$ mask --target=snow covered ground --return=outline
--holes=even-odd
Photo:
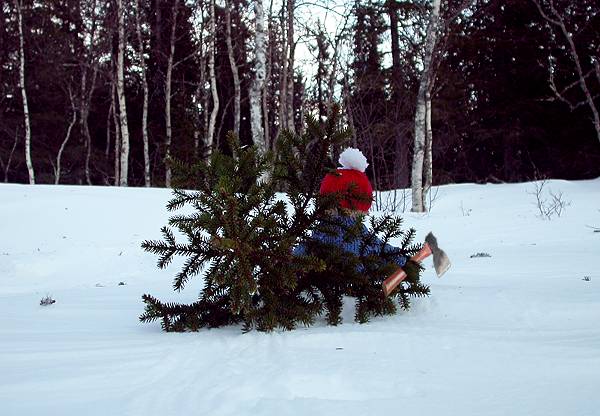
[[[167,190],[52,186],[0,185],[0,416],[44,415],[389,415],[600,415],[600,234],[588,226],[600,227],[600,179],[585,181],[551,181],[546,185],[572,203],[561,217],[548,221],[537,216],[532,183],[499,185],[451,185],[441,187],[432,212],[428,215],[404,214],[405,225],[417,228],[420,239],[432,229],[453,261],[453,267],[441,280],[435,277],[429,260],[423,281],[431,285],[431,297],[415,301],[411,311],[359,325],[353,322],[351,301],[346,307],[344,324],[335,328],[320,324],[290,332],[243,334],[238,326],[183,334],[162,333],[158,324],[140,324],[137,319],[143,308],[140,296],[146,292],[166,300],[192,302],[201,285],[197,278],[180,295],[170,290],[177,264],[162,272],[155,267],[156,257],[140,250],[141,240],[160,238],[159,230],[169,217],[163,205],[171,197]],[[57,303],[40,307],[40,300],[49,294]],[[492,257],[470,257],[482,251]]]

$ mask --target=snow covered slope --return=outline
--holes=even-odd
[[[404,214],[405,225],[417,228],[420,239],[432,229],[454,264],[442,280],[435,277],[429,260],[423,281],[431,285],[432,296],[416,301],[410,311],[361,325],[353,323],[352,301],[346,305],[344,325],[330,328],[323,323],[291,332],[243,334],[238,327],[182,334],[163,334],[158,326],[137,323],[143,308],[140,296],[149,292],[164,300],[193,302],[201,285],[194,280],[180,295],[170,289],[177,264],[162,272],[155,267],[156,258],[140,249],[141,240],[160,238],[159,230],[169,217],[163,206],[170,196],[167,190],[47,186],[0,185],[0,416],[56,415],[390,415],[600,415],[600,235],[588,226],[600,227],[600,179],[574,182],[552,181],[546,185],[572,203],[560,218],[540,220],[532,194],[534,184],[486,185],[453,185],[441,187],[430,215]],[[57,302],[44,308],[38,302],[48,294]],[[470,258],[481,251],[492,256]]]

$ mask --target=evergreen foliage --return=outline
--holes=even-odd
[[[204,287],[197,302],[190,305],[163,303],[151,295],[144,295],[145,311],[139,319],[144,322],[160,320],[165,331],[195,331],[203,328],[242,323],[244,330],[294,329],[298,324],[311,325],[319,315],[325,314],[328,322],[333,325],[340,323],[344,295],[356,297],[356,321],[365,322],[372,316],[396,313],[395,298],[405,310],[410,306],[409,297],[428,294],[428,288],[419,282],[420,265],[407,263],[408,279],[387,298],[382,295],[381,282],[396,269],[390,259],[398,252],[408,257],[418,251],[420,245],[412,243],[415,231],[401,231],[401,219],[388,216],[371,220],[369,234],[361,237],[361,254],[356,256],[310,238],[314,231],[331,232],[332,228],[342,226],[329,213],[342,195],[318,196],[320,180],[333,166],[328,156],[332,146],[340,146],[348,139],[350,131],[339,127],[338,108],[323,123],[309,116],[303,135],[286,132],[280,137],[276,154],[260,155],[254,147],[242,147],[234,136],[229,137],[232,155],[214,152],[209,162],[183,169],[183,165],[175,164],[183,174],[183,183],[194,183],[196,191],[176,189],[167,207],[172,212],[188,206],[186,213],[173,215],[162,231],[163,241],[144,241],[142,248],[159,256],[158,267],[166,268],[177,255],[187,259],[172,283],[176,291],[182,290],[190,279],[202,273],[204,278]],[[383,252],[367,255],[365,248],[376,235],[387,244],[392,238],[400,238],[402,243],[396,252]],[[359,235],[362,219],[346,230],[348,238]],[[293,250],[299,243],[308,248],[304,255],[293,255]],[[285,188],[286,199],[276,192]]]

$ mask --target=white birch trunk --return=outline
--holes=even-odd
[[[61,163],[62,155],[71,136],[72,129],[76,123],[77,119],[77,111],[75,105],[73,96],[70,90],[69,92],[72,109],[72,118],[69,125],[64,139],[61,145],[57,154],[56,160],[55,171],[55,184],[59,185],[61,174]]]
[[[123,0],[117,0],[118,24],[118,45],[117,68],[117,91],[119,108],[120,130],[121,130],[120,175],[119,186],[128,186],[128,172],[129,150],[129,134],[125,94],[124,75],[124,53],[126,40],[125,36],[124,17],[125,11],[123,7]]]
[[[117,96],[119,103],[119,122],[121,129],[121,142],[119,182],[119,186],[127,186],[127,181],[129,169],[129,128],[127,124],[127,105],[125,101],[125,77],[124,73],[125,59],[125,11],[123,8],[123,0],[117,0],[118,27],[119,35],[119,45],[117,53]]]
[[[232,5],[231,0],[227,0],[225,7],[226,15],[226,41],[229,61],[233,77],[234,85],[234,133],[239,137],[240,125],[240,114],[241,92],[239,72],[237,64],[235,60],[235,56],[232,41],[231,13]]]
[[[215,4],[215,0],[211,0],[210,7],[210,34],[209,57],[209,73],[213,106],[210,116],[208,131],[206,139],[207,152],[209,159],[212,152],[217,117],[219,109],[219,100],[216,80],[215,67],[216,29]]]
[[[170,50],[168,59],[165,86],[165,122],[166,126],[165,157],[166,168],[165,173],[165,185],[168,189],[171,187],[172,175],[171,162],[172,126],[171,101],[172,95],[172,81],[173,63],[175,51],[176,30],[179,0],[175,0],[173,7],[170,43]]]
[[[198,119],[198,123],[202,122],[202,134],[207,135],[209,124],[208,108],[209,108],[208,94],[205,87],[207,80],[207,73],[206,55],[204,49],[204,38],[205,28],[203,24],[199,31],[199,49],[198,53],[200,58],[200,78],[197,90],[197,98],[199,106],[198,111],[202,111],[202,120]],[[197,144],[195,144],[195,152],[196,156],[200,155],[200,135],[199,135]],[[202,16],[203,12],[201,12]]]
[[[114,185],[119,187],[120,181],[120,164],[121,142],[121,135],[119,119],[117,102],[116,95],[116,83],[113,82],[112,100],[113,114],[113,122],[115,126],[115,133],[114,156],[114,174],[115,178]]]
[[[150,163],[149,150],[148,125],[148,114],[149,92],[147,78],[147,68],[144,53],[144,45],[141,30],[141,21],[140,17],[141,13],[141,8],[140,1],[136,0],[135,10],[137,39],[138,43],[138,56],[142,80],[143,94],[142,123],[142,134],[144,158],[144,169],[145,187],[151,187]]]
[[[293,132],[295,131],[294,114],[294,65],[295,53],[294,30],[294,18],[295,0],[287,0],[287,17],[288,21],[287,34],[287,41],[289,49],[288,63],[287,88],[286,95],[287,129]]]
[[[24,46],[23,24],[22,11],[22,4],[20,0],[15,0],[15,6],[17,11],[19,36],[19,53],[20,57],[19,76],[19,82],[22,96],[25,131],[25,154],[30,184],[35,184],[35,176],[31,154],[31,133],[30,118],[27,94],[25,84],[25,69]]]
[[[280,76],[279,97],[279,104],[278,127],[276,137],[278,137],[282,129],[287,128],[287,107],[288,63],[289,65],[288,56],[288,43],[287,34],[284,28],[286,27],[285,10],[285,2],[281,10],[280,21],[282,41],[281,62]]]
[[[263,88],[262,101],[263,127],[264,139],[267,149],[274,149],[274,141],[270,136],[270,126],[268,102],[269,102],[269,88]],[[270,0],[267,29],[268,41],[268,48],[266,60],[266,75],[265,80],[270,80],[272,75],[273,46],[272,37],[272,13],[274,0]]]
[[[265,39],[266,35],[264,27],[264,10],[262,0],[254,0],[255,20],[255,76],[249,92],[250,106],[251,128],[252,136],[254,144],[263,155],[267,150],[267,144],[265,141],[262,116],[262,94],[264,87],[266,72],[266,44]]]
[[[431,81],[431,63],[437,38],[438,25],[441,0],[432,0],[432,11],[426,35],[426,39],[425,52],[423,60],[423,71],[421,77],[417,99],[414,126],[414,149],[411,179],[412,197],[412,212],[425,212],[423,185],[423,172],[424,158],[426,143],[426,130],[427,96]]]
[[[414,146],[412,170],[411,175],[412,201],[412,212],[424,212],[423,197],[423,170],[424,158],[425,136],[425,114],[426,110],[424,100],[419,95],[415,116]]]
[[[431,95],[429,91],[426,94],[426,100],[425,137],[424,169],[424,172],[423,206],[427,209],[431,208],[427,206],[427,196],[431,188],[432,184],[432,127],[431,116],[432,118],[431,109]]]
[[[208,111],[209,105],[209,95],[207,91],[206,92],[203,87],[202,105],[203,111],[203,130],[205,137],[204,146],[208,145],[208,140],[207,140],[210,122],[210,116]],[[206,73],[207,67],[206,63],[203,58],[201,65],[202,69],[201,70],[201,84],[202,86],[206,85]]]

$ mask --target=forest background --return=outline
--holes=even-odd
[[[325,117],[334,103],[341,105],[344,124],[353,128],[352,144],[362,149],[371,163],[367,172],[378,190],[408,188],[424,171],[424,191],[438,184],[464,182],[514,182],[546,177],[573,179],[600,177],[600,3],[595,0],[352,0],[4,0],[0,9],[0,178],[6,182],[171,187],[170,157],[190,162],[203,158],[216,148],[227,152],[227,131],[238,132],[242,144],[256,144],[262,150],[273,149],[282,128],[302,132],[305,113]],[[415,168],[416,154],[421,153],[421,165]]]

